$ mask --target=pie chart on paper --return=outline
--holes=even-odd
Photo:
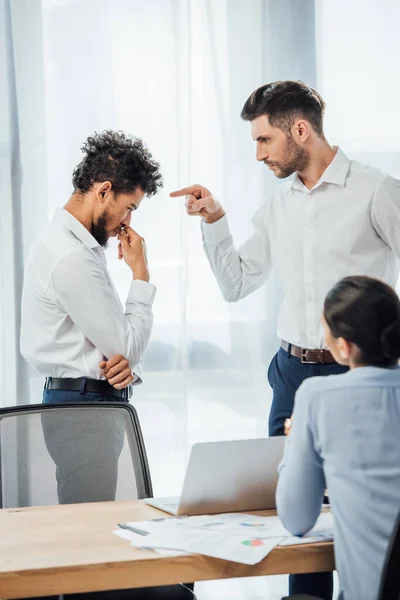
[[[262,540],[254,539],[252,540],[248,540],[242,541],[242,544],[246,546],[256,547],[263,546],[264,544]]]

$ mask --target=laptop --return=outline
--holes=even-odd
[[[285,436],[267,438],[201,443],[194,444],[192,448],[182,490],[181,497],[157,498],[144,499],[145,503],[170,514],[184,516],[270,509],[275,508],[275,494],[278,478],[277,467],[283,456]]]

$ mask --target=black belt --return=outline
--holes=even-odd
[[[93,392],[101,394],[110,395],[120,399],[128,400],[131,398],[133,391],[131,386],[119,390],[111,386],[107,381],[83,378],[58,378],[46,377],[45,390],[79,391],[82,395],[88,392]]]
[[[281,346],[285,351],[289,351],[290,346],[290,354],[300,359],[302,363],[309,364],[331,364],[336,362],[332,355],[330,351],[326,349],[310,349],[304,348],[294,345],[282,340]]]

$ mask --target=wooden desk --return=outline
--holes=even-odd
[[[111,502],[0,510],[0,595],[2,599],[140,587],[194,581],[276,574],[326,571],[334,569],[333,543],[325,543],[276,548],[261,562],[253,567],[199,555],[190,555],[175,557],[163,557],[151,551],[137,550],[126,541],[112,534],[118,522],[141,520],[158,517],[165,514],[141,501],[131,502]],[[272,515],[276,511],[259,511],[253,514]]]

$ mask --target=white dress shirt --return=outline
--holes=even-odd
[[[400,182],[377,169],[349,159],[339,148],[333,160],[314,187],[309,190],[296,175],[293,181],[283,183],[254,216],[254,235],[236,251],[234,247],[226,216],[213,224],[202,223],[203,246],[225,299],[234,303],[260,287],[266,281],[272,266],[276,270],[284,295],[278,322],[278,336],[289,343],[308,348],[322,348],[324,339],[321,318],[324,300],[329,289],[343,277],[351,275],[369,275],[380,279],[395,287],[399,270],[396,258],[400,258]]]
[[[156,289],[152,284],[139,280],[132,282],[126,301],[125,314],[107,269],[104,251],[87,229],[72,215],[64,209],[58,209],[52,221],[39,240],[30,251],[26,264],[22,300],[21,351],[26,360],[44,376],[102,379],[98,363],[119,353],[129,360],[131,369],[138,375],[140,370],[140,362],[150,336],[152,325],[152,306]]]

